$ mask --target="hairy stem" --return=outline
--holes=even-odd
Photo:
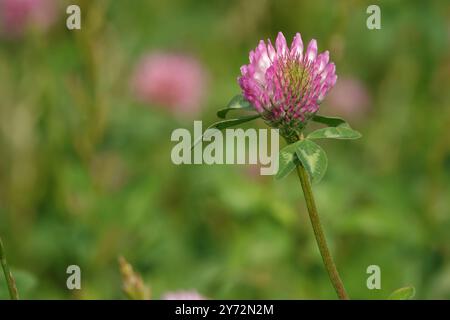
[[[304,167],[300,163],[297,167],[297,171],[301,184],[306,202],[307,207],[317,243],[326,269],[338,296],[342,300],[348,300],[349,298],[347,294],[327,245],[325,236],[322,227],[315,203],[308,175]]]
[[[0,239],[0,261],[9,291],[10,297],[13,300],[19,300],[18,293],[16,286],[15,281],[12,274],[9,269],[6,258],[3,245],[1,238]]]

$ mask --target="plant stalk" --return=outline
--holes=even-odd
[[[6,281],[10,296],[11,300],[17,300],[19,299],[18,292],[16,286],[15,281],[12,274],[9,269],[6,258],[3,245],[1,238],[0,239],[0,261]]]
[[[303,166],[300,163],[297,167],[297,172],[300,180],[311,222],[318,247],[330,279],[340,300],[348,300],[349,298],[346,292],[342,281],[340,277],[335,264],[328,248],[323,230],[317,210],[308,174]]]

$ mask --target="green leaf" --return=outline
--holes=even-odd
[[[220,130],[231,127],[236,126],[236,125],[251,121],[260,117],[259,113],[258,115],[253,115],[245,116],[238,118],[225,120],[217,122],[209,126],[206,130],[211,128],[215,128]]]
[[[295,144],[291,144],[280,150],[279,155],[279,168],[277,173],[275,177],[277,179],[281,179],[288,175],[291,172],[296,168],[296,159],[295,148],[296,148]]]
[[[307,136],[308,139],[320,139],[324,138],[343,139],[359,139],[362,135],[358,131],[351,129],[346,123],[340,125],[336,127],[332,127],[322,128],[314,131]]]
[[[337,139],[359,139],[362,135],[357,131],[352,129],[348,123],[344,119],[336,117],[330,117],[315,115],[312,120],[319,123],[327,125],[329,127],[319,129],[314,131],[307,136],[307,138],[312,139],[332,138]]]
[[[415,288],[412,286],[408,286],[396,290],[390,295],[388,299],[391,300],[410,300],[414,297],[415,293]]]
[[[237,95],[231,99],[226,108],[221,109],[217,112],[217,116],[220,118],[225,119],[229,111],[236,110],[255,111],[254,107],[241,95]]]
[[[209,129],[215,128],[219,130],[220,130],[238,125],[247,122],[251,121],[260,117],[259,113],[258,115],[253,115],[232,119],[224,120],[214,123],[208,127],[205,131],[205,132]],[[196,140],[191,147],[191,149],[195,147],[195,145],[196,145],[203,140],[204,134]]]
[[[318,115],[314,115],[312,119],[312,121],[327,125],[328,126],[332,127],[336,127],[340,125],[348,123],[343,119],[338,117],[330,117]]]
[[[299,141],[295,143],[295,151],[298,158],[308,173],[312,183],[317,183],[321,180],[325,173],[327,168],[328,162],[327,157],[323,149],[318,145],[312,141],[307,139]]]

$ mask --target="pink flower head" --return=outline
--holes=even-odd
[[[199,111],[204,98],[205,86],[205,72],[202,66],[196,59],[184,55],[167,53],[153,53],[144,57],[136,66],[132,80],[132,88],[138,99],[145,103],[164,106],[176,113],[194,114]]]
[[[11,38],[18,37],[22,35],[26,30],[28,28],[32,27],[42,31],[46,30],[55,22],[57,14],[57,6],[55,0],[0,0],[0,26],[2,33]]]
[[[317,53],[317,41],[312,39],[304,53],[301,35],[297,33],[294,38],[290,48],[286,45],[286,40],[283,34],[279,32],[274,47],[269,39],[267,45],[262,39],[255,50],[250,52],[250,64],[241,67],[241,76],[238,80],[244,96],[255,108],[269,125],[281,129],[281,133],[285,136],[302,129],[306,123],[319,109],[319,105],[327,93],[336,83],[335,64],[329,61],[329,52]]]
[[[193,290],[191,291],[182,291],[170,292],[163,295],[162,300],[206,300],[206,298],[200,295],[197,291]]]

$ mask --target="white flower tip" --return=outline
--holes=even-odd
[[[270,39],[268,39],[267,50],[270,60],[273,61],[276,55],[276,53],[275,49],[272,44]]]
[[[293,39],[291,46],[291,55],[295,56],[299,56],[301,59],[303,52],[303,44],[301,36],[301,34],[297,32]]]
[[[309,42],[306,54],[306,58],[310,61],[316,60],[315,59],[317,55],[317,41],[314,39],[313,39]]]
[[[286,53],[287,47],[286,40],[282,32],[279,32],[276,41],[276,46],[277,52],[279,55],[283,55]]]

